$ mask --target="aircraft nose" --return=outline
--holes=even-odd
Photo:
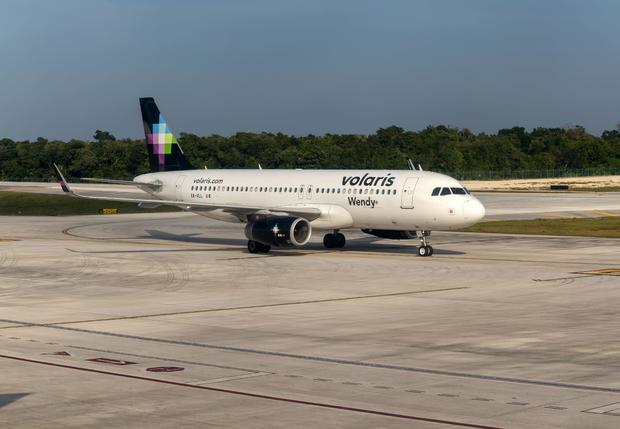
[[[472,198],[464,203],[464,217],[467,222],[472,222],[474,223],[480,221],[485,215],[485,209],[482,203],[476,198]]]

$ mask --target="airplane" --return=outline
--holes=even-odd
[[[91,178],[84,178],[93,182],[133,185],[149,194],[148,198],[101,197],[83,195],[73,191],[55,163],[53,168],[63,191],[75,197],[97,200],[137,203],[140,207],[151,208],[163,205],[176,206],[186,211],[217,220],[244,224],[248,252],[253,253],[268,253],[272,246],[280,248],[304,246],[308,243],[314,230],[327,230],[322,240],[325,248],[344,248],[346,240],[340,230],[357,228],[370,235],[388,239],[420,239],[417,254],[424,257],[433,255],[430,237],[432,230],[455,230],[475,224],[485,216],[485,209],[481,202],[456,180],[449,176],[420,169],[398,170],[335,170],[272,169],[195,169],[191,165],[156,104],[153,98],[139,98],[147,146],[150,172],[136,177],[131,181]]]

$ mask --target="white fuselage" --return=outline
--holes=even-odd
[[[312,227],[320,229],[360,228],[402,230],[448,230],[462,228],[476,223],[484,217],[485,209],[478,199],[468,193],[457,180],[445,175],[426,171],[408,170],[211,170],[205,169],[144,174],[135,178],[135,182],[156,182],[161,184],[159,191],[150,192],[159,199],[179,201],[180,208],[185,203],[200,202],[227,205],[238,205],[260,207],[309,207],[321,210],[321,216],[311,221]],[[204,216],[230,222],[246,222],[248,218],[228,212],[224,209],[200,210],[193,208],[189,210]],[[437,188],[449,189],[438,194]]]

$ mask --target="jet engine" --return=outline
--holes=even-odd
[[[305,219],[298,217],[276,216],[270,216],[247,223],[245,227],[245,234],[248,239],[267,245],[273,245],[283,247],[305,245],[309,240],[311,236],[312,230],[310,223]]]
[[[362,229],[362,232],[381,238],[400,240],[405,239],[413,239],[417,238],[416,231],[398,230],[392,230],[370,229]]]

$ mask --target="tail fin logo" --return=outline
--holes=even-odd
[[[177,141],[165,122],[164,118],[160,113],[158,122],[151,125],[152,133],[147,134],[147,143],[153,147],[153,154],[158,156],[159,165],[161,166],[165,165],[165,156],[172,154],[172,145],[176,145]]]

